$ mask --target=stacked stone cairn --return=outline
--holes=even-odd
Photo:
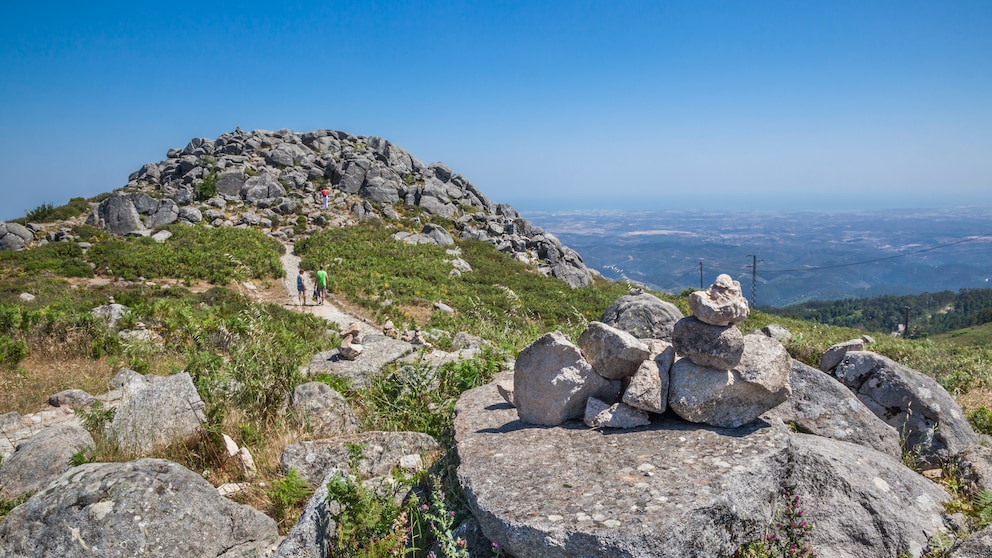
[[[357,322],[352,322],[346,330],[342,332],[342,340],[339,349],[340,355],[344,358],[351,361],[356,360],[362,353],[365,347],[361,344],[361,329]]]
[[[579,337],[576,347],[560,331],[546,334],[523,349],[516,360],[512,383],[507,378],[496,385],[506,401],[516,407],[521,422],[550,427],[580,417],[592,428],[631,428],[650,424],[652,414],[660,415],[670,410],[687,421],[732,429],[749,423],[791,396],[790,379],[791,359],[781,343],[759,332],[743,335],[736,325],[746,319],[750,311],[738,282],[722,274],[708,290],[691,293],[688,301],[694,316],[683,317],[676,307],[647,294],[636,293],[618,300],[603,316],[611,316],[613,308],[649,298],[651,307],[666,307],[667,318],[674,321],[669,339],[639,339],[627,331],[602,322],[591,322]]]

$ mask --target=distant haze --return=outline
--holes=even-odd
[[[992,205],[992,2],[977,0],[946,2],[697,2],[693,1],[557,2],[264,2],[245,0],[228,9],[204,2],[136,3],[8,3],[0,20],[0,219],[14,218],[46,201],[59,206],[73,196],[87,197],[124,186],[130,173],[196,137],[213,138],[235,129],[333,129],[389,139],[426,163],[442,161],[494,199],[523,209],[600,208],[641,209],[848,209]]]
[[[755,294],[759,306],[781,306],[814,300],[829,300],[992,287],[992,208],[957,208],[941,210],[893,210],[849,212],[693,211],[608,211],[524,212],[524,216],[579,252],[587,265],[612,280],[628,280],[657,290],[675,293],[688,289],[706,288],[723,272],[740,281],[749,300]],[[751,267],[757,258],[757,274]]]

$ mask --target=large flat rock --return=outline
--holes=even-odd
[[[781,488],[793,485],[814,528],[809,537],[820,557],[882,557],[923,549],[928,538],[943,528],[941,503],[949,498],[940,488],[888,456],[857,445],[789,431],[758,421],[737,429],[723,429],[685,422],[668,416],[656,417],[651,425],[618,432],[592,430],[573,420],[554,427],[529,426],[518,420],[516,410],[503,400],[493,383],[464,393],[456,406],[455,433],[460,462],[458,476],[467,499],[486,536],[517,558],[562,556],[659,557],[723,557],[732,555],[742,544],[761,538],[782,505]]]
[[[367,386],[369,378],[377,373],[387,364],[401,358],[414,350],[414,346],[407,342],[379,334],[364,335],[361,340],[364,350],[356,360],[349,360],[343,357],[338,349],[319,353],[311,359],[309,370],[310,376],[325,373],[352,380],[352,385],[359,389]]]

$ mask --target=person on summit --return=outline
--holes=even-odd
[[[323,210],[328,208],[328,193],[329,195],[327,188],[325,187],[326,188],[322,188],[321,193],[323,206]]]
[[[305,306],[306,294],[305,277],[305,273],[303,269],[300,269],[297,278],[297,288],[299,301],[301,306]]]
[[[322,305],[325,301],[327,286],[327,274],[322,265],[316,274],[317,278],[317,282],[318,304]]]

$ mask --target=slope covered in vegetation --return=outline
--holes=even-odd
[[[895,332],[910,319],[908,337],[921,338],[992,322],[992,289],[963,289],[956,293],[949,291],[900,296],[890,295],[871,298],[810,302],[779,308],[765,308],[765,311],[779,315],[844,327],[848,327],[877,332]]]

